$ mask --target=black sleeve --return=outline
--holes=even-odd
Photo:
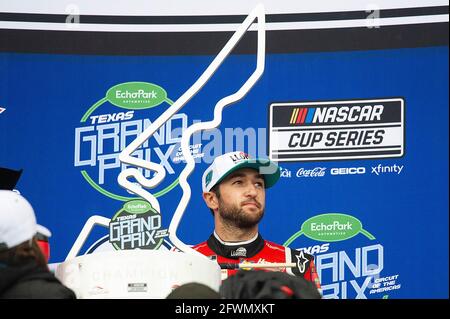
[[[9,299],[76,299],[76,295],[72,290],[65,286],[56,279],[52,280],[48,280],[40,278],[36,278],[31,280],[24,280],[17,283],[2,295],[2,298]]]

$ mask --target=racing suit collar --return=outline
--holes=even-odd
[[[214,232],[209,238],[207,242],[209,247],[218,255],[227,258],[233,259],[246,258],[250,258],[254,256],[261,251],[264,247],[264,240],[259,233],[253,238],[247,241],[239,242],[226,242],[220,239],[218,235]]]
[[[214,230],[213,234],[216,239],[223,245],[228,246],[240,246],[245,245],[251,243],[256,240],[259,235],[259,233],[258,233],[252,238],[250,240],[238,242],[228,242],[221,240],[217,233]]]

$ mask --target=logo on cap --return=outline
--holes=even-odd
[[[241,161],[249,159],[250,157],[249,155],[243,152],[241,152],[237,154],[235,153],[230,155],[230,157],[234,164],[236,164]]]
[[[205,186],[208,186],[212,179],[213,172],[212,170],[206,175],[205,180]]]

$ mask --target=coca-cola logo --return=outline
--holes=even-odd
[[[306,169],[302,168],[298,169],[297,173],[296,174],[297,177],[322,177],[324,176],[326,172],[326,168],[324,167],[315,167],[317,168],[310,169]]]

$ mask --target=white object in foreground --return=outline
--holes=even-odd
[[[100,252],[95,254],[83,255],[61,263],[56,270],[56,277],[75,292],[78,299],[93,298],[98,299],[121,298],[140,298],[159,299],[164,298],[176,287],[189,282],[196,282],[206,285],[218,292],[221,282],[220,268],[217,263],[200,256],[178,252],[154,250],[124,250],[122,251]]]

